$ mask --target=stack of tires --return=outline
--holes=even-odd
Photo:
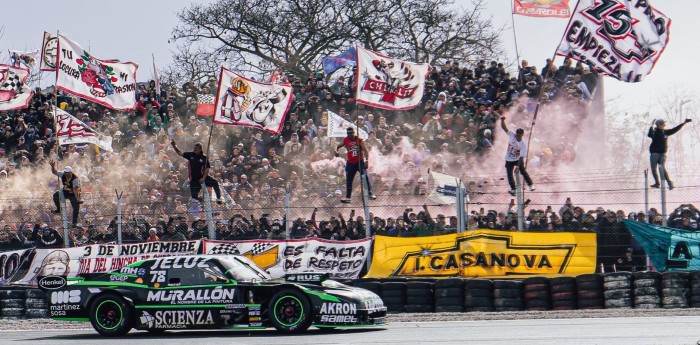
[[[44,291],[37,289],[29,289],[26,291],[25,310],[25,318],[46,318],[49,316],[47,295]]]
[[[661,282],[662,290],[662,298],[661,300],[663,308],[688,308],[688,297],[689,276],[688,272],[663,272]]]
[[[435,312],[464,312],[464,281],[460,278],[447,278],[449,279],[437,280],[434,284],[434,290]]]
[[[573,277],[557,277],[549,279],[551,306],[551,310],[575,310],[577,307],[577,298],[576,279]]]
[[[576,276],[576,281],[577,301],[578,309],[604,309],[603,278],[602,274],[595,274],[587,274]]]
[[[604,285],[605,309],[627,309],[632,308],[633,304],[632,297],[632,272],[613,272],[604,274]]]
[[[399,313],[405,311],[406,299],[406,282],[394,281],[396,282],[385,282],[381,284],[381,293],[380,295],[386,307],[388,312],[392,312]]]
[[[25,290],[15,290],[11,289],[9,290],[0,290],[0,315],[4,318],[14,318],[23,317],[25,314],[25,301],[26,297]]]
[[[549,279],[544,277],[531,277],[523,280],[523,293],[524,309],[528,311],[542,311],[549,310],[551,306],[550,288]]]
[[[523,285],[522,281],[500,280],[495,280],[493,283],[494,289],[493,293],[494,299],[494,308],[496,312],[507,311],[519,311],[523,310],[523,300],[522,296],[523,290]]]
[[[689,306],[692,308],[700,308],[700,271],[694,271],[689,274],[690,280],[690,285]]]
[[[408,281],[406,284],[406,300],[405,311],[411,313],[428,313],[434,311],[433,284],[434,283],[422,281]]]
[[[465,311],[470,312],[490,312],[494,310],[493,299],[493,283],[491,280],[481,279],[469,279],[464,281],[464,301]]]
[[[632,281],[634,300],[634,308],[639,309],[658,309],[661,305],[661,299],[660,295],[661,287],[661,273],[657,272],[635,272],[633,275],[633,283]]]

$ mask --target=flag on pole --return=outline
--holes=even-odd
[[[355,47],[352,47],[344,52],[336,56],[329,56],[322,59],[324,73],[328,75],[345,66],[357,66],[357,53]]]
[[[153,64],[153,69],[155,85],[156,97],[156,99],[159,103],[160,101],[161,88],[160,84],[158,72],[155,60],[155,58],[152,54]]]
[[[56,85],[59,89],[116,110],[130,110],[136,108],[136,72],[139,66],[132,62],[122,63],[111,60],[102,60],[93,56],[79,45],[62,35],[58,35],[58,49],[60,53],[57,57],[57,78]]]
[[[429,71],[429,65],[425,63],[410,63],[379,54],[357,46],[357,63],[359,68],[357,88],[357,103],[363,104],[383,109],[394,110],[405,110],[414,108],[419,105],[424,91],[424,84]]]
[[[671,20],[662,13],[651,6],[648,1],[616,0],[580,0],[558,48],[557,55],[568,57],[592,66],[598,72],[626,82],[639,82],[650,73],[668,43]]]
[[[58,48],[58,37],[48,32],[44,32],[41,55],[40,68],[43,71],[55,71],[56,67],[56,63]]]
[[[364,140],[368,139],[368,133],[362,129],[357,128],[357,126],[351,122],[344,119],[339,115],[331,111],[327,111],[328,113],[328,126],[327,137],[345,137],[347,134],[347,128],[351,127],[356,130],[357,136]]]
[[[513,14],[535,17],[548,17],[567,18],[571,15],[571,11],[569,7],[569,0],[514,0]]]
[[[56,135],[59,145],[80,144],[93,144],[107,151],[112,152],[112,137],[110,136],[100,134],[86,124],[67,112],[57,107],[53,107],[55,114],[55,119],[58,129]]]
[[[210,94],[197,94],[197,104],[196,115],[201,116],[213,116],[215,112],[215,96]]]
[[[29,68],[33,67],[40,58],[40,53],[38,49],[34,51],[24,52],[25,51],[12,50],[8,50],[10,56],[12,65],[15,67],[21,67],[22,64]]]
[[[0,64],[0,111],[3,111],[27,108],[33,93],[26,83],[30,73],[28,69],[24,68]]]
[[[464,187],[460,179],[454,176],[430,171],[430,175],[433,181],[433,187],[428,197],[429,199],[442,205],[453,204],[457,203],[457,188],[464,188]]]
[[[222,71],[219,80],[218,92],[215,103],[216,104],[214,122],[220,124],[252,127],[276,134],[280,132],[292,99],[292,87],[288,85],[264,83],[248,79],[222,67]]]

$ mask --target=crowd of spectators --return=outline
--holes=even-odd
[[[286,191],[310,207],[319,207],[310,215],[289,220],[291,237],[319,237],[337,240],[363,238],[367,233],[364,217],[350,213],[346,220],[338,208],[343,191],[343,159],[333,157],[333,149],[341,138],[326,137],[328,111],[332,111],[370,133],[366,143],[374,158],[369,167],[376,195],[425,195],[427,168],[471,180],[465,168],[496,158],[500,163],[503,153],[492,150],[499,137],[494,127],[501,115],[508,115],[508,121],[516,127],[530,127],[539,96],[540,113],[554,113],[568,122],[560,137],[533,142],[530,167],[567,163],[575,159],[575,144],[599,77],[585,65],[566,59],[560,67],[548,60],[541,69],[522,61],[516,74],[510,74],[502,63],[481,61],[474,66],[464,66],[453,60],[431,69],[420,106],[408,111],[386,111],[355,103],[353,72],[332,78],[318,73],[302,78],[289,74],[282,77],[294,87],[294,99],[281,132],[275,135],[242,127],[214,126],[208,153],[212,164],[211,174],[221,182],[227,205],[214,207],[216,239],[285,238],[287,223],[281,212]],[[193,82],[165,87],[157,94],[154,81],[140,85],[135,111],[115,111],[61,92],[55,99],[52,88],[37,91],[28,109],[0,113],[0,184],[6,192],[0,199],[0,243],[20,243],[31,241],[42,246],[55,246],[52,236],[59,236],[60,215],[51,214],[51,201],[45,194],[56,189],[56,180],[48,175],[48,157],[60,160],[59,164],[71,165],[81,181],[87,201],[80,209],[80,223],[71,229],[70,244],[102,243],[116,241],[116,205],[111,191],[118,186],[128,191],[123,208],[122,242],[197,239],[209,237],[202,203],[189,199],[186,161],[177,157],[168,143],[171,137],[187,152],[196,141],[206,145],[212,118],[196,116],[198,94],[215,94],[218,81],[211,79],[199,85]],[[423,236],[457,231],[456,217],[432,216],[427,205],[421,210],[406,209],[401,215],[370,215],[371,233],[395,236]],[[562,212],[529,209],[527,224],[531,231],[599,231],[608,226],[607,211],[570,207]],[[56,146],[51,104],[56,104],[104,134],[111,135],[114,154],[85,145]],[[510,209],[506,212],[488,211],[470,215],[467,228],[513,229],[516,222]]]

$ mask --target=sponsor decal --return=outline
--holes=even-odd
[[[340,315],[357,314],[357,305],[353,303],[336,303],[324,302],[321,307],[320,314],[335,314]]]
[[[110,275],[110,281],[113,281],[122,282],[126,281],[129,277],[120,275]]]
[[[162,329],[170,329],[185,328],[189,326],[194,326],[211,325],[215,323],[212,314],[210,310],[168,310],[164,311],[156,311],[152,316],[148,311],[143,311],[140,319],[141,323],[145,325],[149,328]]]
[[[288,275],[286,278],[287,281],[306,282],[319,282],[323,280],[324,280],[324,276],[321,274],[295,274],[291,275]]]
[[[217,287],[212,289],[170,290],[149,291],[146,300],[149,302],[170,302],[170,304],[198,304],[221,303],[233,303],[235,289],[228,288]]]
[[[42,277],[38,280],[38,284],[39,288],[49,290],[53,290],[61,288],[66,286],[66,281],[65,277],[59,276],[45,276],[47,277]]]
[[[70,303],[72,304],[81,302],[81,290],[70,290],[68,291],[56,291],[51,293],[51,304],[63,304]]]
[[[356,323],[358,319],[354,316],[348,315],[322,315],[320,321],[323,323]]]
[[[207,262],[210,258],[202,257],[170,257],[166,258],[160,258],[156,259],[151,267],[152,269],[191,268],[199,267],[200,268],[208,268]]]

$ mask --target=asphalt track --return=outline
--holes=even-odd
[[[88,345],[97,344],[125,344],[138,345],[161,344],[185,345],[222,344],[386,344],[506,344],[510,345],[587,344],[639,345],[650,344],[700,344],[700,316],[678,316],[672,317],[620,318],[552,319],[462,321],[448,322],[395,322],[383,328],[341,330],[332,332],[310,329],[307,334],[293,336],[281,335],[274,330],[254,331],[173,331],[155,336],[145,332],[133,331],[123,338],[102,338],[93,329],[28,331],[8,330],[0,332],[0,344],[52,344]]]

